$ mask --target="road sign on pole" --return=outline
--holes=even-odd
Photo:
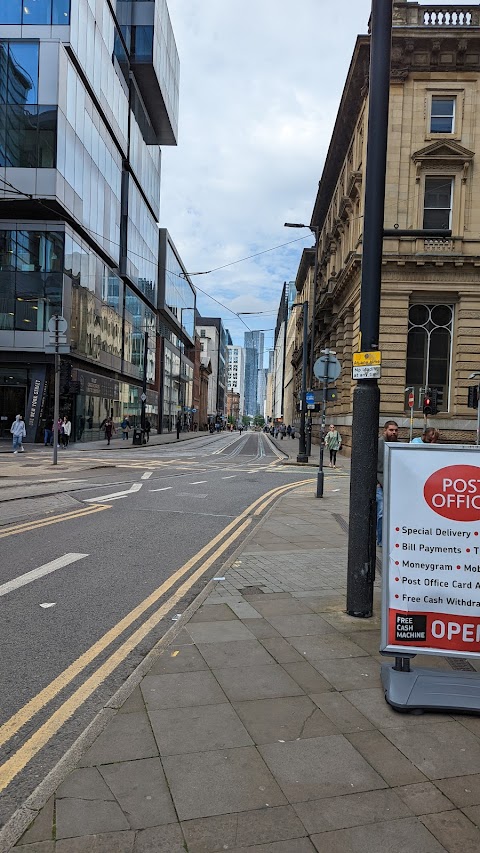
[[[409,394],[408,399],[408,406],[412,409],[413,409],[415,400],[414,393],[412,390]]]
[[[314,366],[313,371],[316,378],[322,380],[326,378],[327,382],[332,382],[339,378],[341,371],[341,365],[337,358],[333,355],[326,355],[316,359]],[[327,370],[324,369],[327,365]]]

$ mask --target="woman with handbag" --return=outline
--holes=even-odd
[[[342,441],[340,434],[333,424],[331,424],[325,438],[325,447],[330,451],[330,458],[329,467],[336,468],[336,458],[337,452],[341,449]]]

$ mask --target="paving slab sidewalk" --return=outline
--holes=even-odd
[[[378,583],[374,619],[356,620],[345,615],[348,477],[328,477],[324,500],[316,500],[311,483],[280,499],[203,603],[168,646],[155,655],[153,665],[116,714],[47,801],[15,847],[16,853],[213,853],[403,853],[478,853],[480,846],[480,718],[442,714],[414,716],[395,713],[385,702],[380,682]],[[447,660],[435,658],[436,665],[448,669]]]

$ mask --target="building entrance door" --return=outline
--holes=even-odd
[[[10,428],[17,414],[21,414],[25,419],[26,402],[27,390],[26,386],[17,386],[13,387],[5,386],[0,386],[0,439],[11,439]]]

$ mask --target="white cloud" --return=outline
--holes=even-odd
[[[284,229],[284,221],[309,222],[324,161],[357,34],[366,32],[371,0],[345,0],[334,5],[324,0],[215,0],[167,0],[180,58],[180,115],[178,148],[163,148],[161,225],[167,227],[189,272],[214,269],[302,236],[302,232]],[[313,245],[309,231],[299,242],[192,280],[201,288],[235,311],[271,311],[271,315],[244,318],[249,327],[273,329],[283,281],[294,279],[303,247]],[[223,317],[236,342],[243,343],[244,324],[199,293],[199,309],[205,314]],[[266,346],[272,346],[273,334],[266,335]]]

